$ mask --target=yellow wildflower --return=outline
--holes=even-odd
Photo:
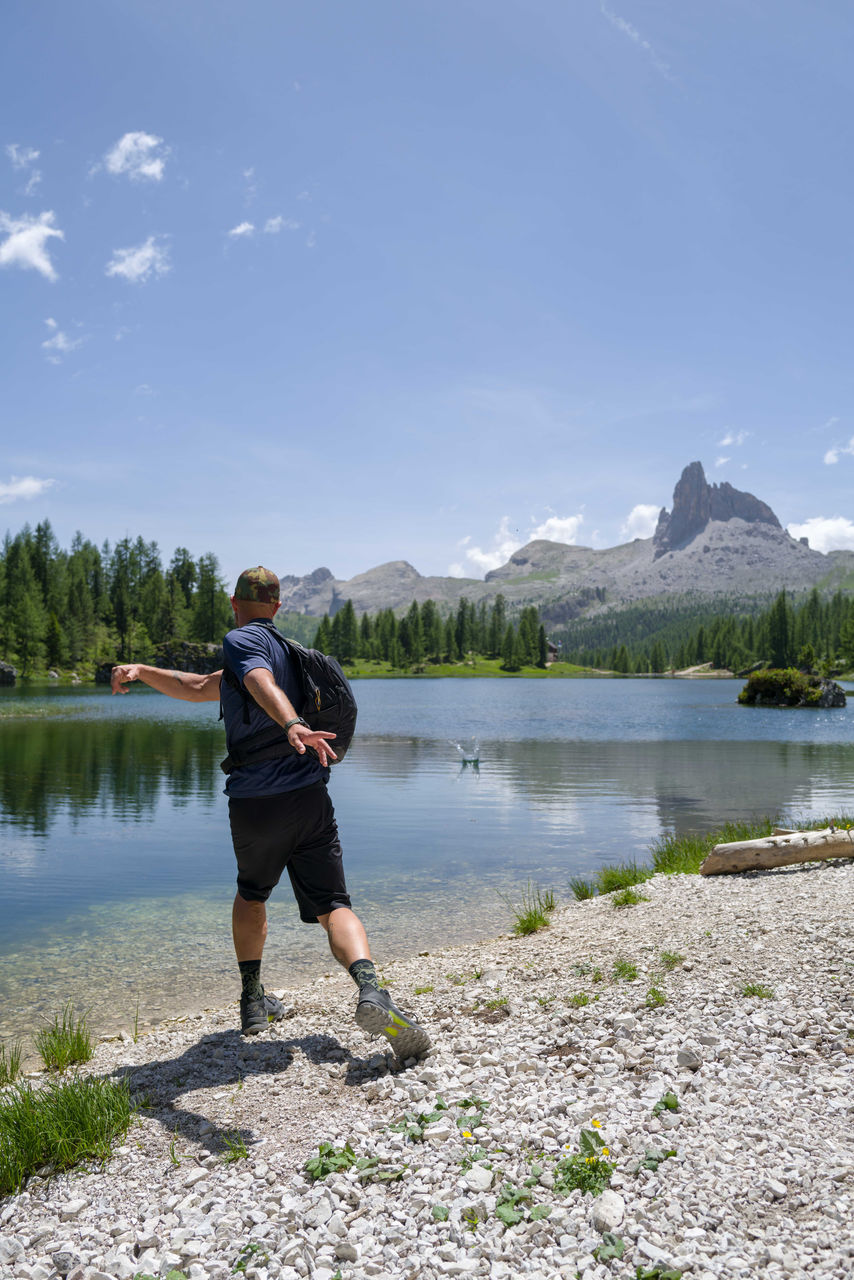
[[[471,1132],[467,1130],[463,1130],[461,1135],[465,1138],[469,1138],[473,1137]]]
[[[597,1119],[593,1118],[590,1122],[592,1127],[597,1129],[601,1128],[601,1122]]]
[[[603,1147],[601,1150],[601,1156],[606,1157],[610,1155],[609,1148]]]

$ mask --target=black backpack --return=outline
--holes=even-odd
[[[307,649],[293,640],[287,639],[271,625],[263,625],[279,641],[294,664],[301,685],[302,699],[296,710],[312,729],[334,732],[337,736],[331,744],[339,763],[347,753],[355,733],[357,706],[350,684],[337,660],[315,649]],[[237,768],[296,753],[279,724],[272,724],[240,742],[221,763],[222,771],[227,774]],[[243,700],[243,723],[249,723],[249,708],[255,701],[234,672],[225,665],[222,678],[240,694]],[[309,746],[306,751],[316,752]]]

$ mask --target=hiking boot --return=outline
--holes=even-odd
[[[244,1035],[253,1035],[266,1030],[271,1023],[281,1020],[284,1015],[284,1009],[282,1003],[273,996],[265,994],[262,987],[261,997],[252,999],[243,994],[240,1001],[241,1030]]]
[[[397,1008],[386,990],[379,990],[364,986],[360,991],[355,1017],[358,1026],[370,1036],[383,1035],[387,1037],[397,1057],[402,1060],[423,1055],[430,1047],[431,1042],[428,1033],[411,1018]]]

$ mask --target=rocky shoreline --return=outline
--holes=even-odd
[[[393,963],[382,973],[400,1006],[415,1012],[434,1034],[434,1049],[423,1061],[402,1067],[354,1027],[354,988],[343,972],[284,995],[290,1016],[261,1037],[244,1041],[235,1030],[236,1008],[165,1023],[148,1034],[102,1042],[86,1071],[127,1075],[144,1107],[109,1164],[30,1182],[25,1191],[0,1203],[0,1275],[6,1280],[124,1280],[178,1270],[190,1280],[245,1275],[250,1280],[436,1279],[446,1276],[602,1278],[680,1273],[698,1280],[760,1276],[844,1280],[854,1268],[854,1094],[854,954],[850,908],[854,861],[726,877],[658,876],[638,888],[645,901],[618,911],[607,896],[558,909],[548,929],[525,938],[504,938]],[[591,1126],[604,1140],[616,1169],[606,1195],[560,1191],[559,1169]],[[361,1163],[312,1183],[303,1167],[321,1143],[348,1144]],[[669,1093],[679,1110],[655,1105]]]

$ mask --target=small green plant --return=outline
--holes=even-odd
[[[605,981],[603,972],[600,969],[596,968],[592,971],[591,980],[594,983],[601,983]]]
[[[46,1169],[53,1172],[69,1169],[86,1160],[107,1161],[114,1141],[127,1133],[133,1111],[127,1082],[78,1077],[65,1081],[51,1081],[37,1090],[22,1084],[12,1086],[0,1099],[0,1197],[18,1192],[32,1174]]]
[[[592,882],[581,877],[571,877],[569,883],[571,891],[576,900],[584,900],[594,898],[596,891],[595,885]]]
[[[348,1141],[342,1148],[335,1148],[333,1144],[327,1142],[319,1143],[318,1156],[309,1158],[304,1165],[304,1172],[314,1181],[322,1180],[332,1173],[345,1171],[354,1165],[357,1159],[356,1153]]]
[[[8,1047],[4,1044],[0,1044],[0,1087],[14,1082],[20,1072],[23,1053],[21,1042],[17,1041],[12,1045]]]
[[[434,990],[433,984],[414,988],[414,995],[420,995],[432,993]]]
[[[223,1140],[224,1150],[222,1158],[225,1163],[234,1163],[239,1160],[248,1158],[248,1151],[243,1138],[238,1132],[223,1134]]]
[[[579,1008],[587,1006],[590,1002],[590,998],[588,994],[584,992],[578,992],[568,997],[567,1002],[574,1007]]]
[[[472,1208],[467,1210],[461,1215],[468,1231],[476,1232],[480,1224],[480,1220],[476,1211]]]
[[[168,1272],[165,1277],[158,1278],[148,1273],[136,1273],[133,1280],[189,1280],[186,1274],[183,1270],[173,1269]]]
[[[672,1092],[667,1092],[653,1105],[652,1112],[654,1116],[658,1116],[662,1111],[667,1110],[671,1112],[677,1112],[681,1109],[678,1097]]]
[[[87,1013],[76,1018],[72,1004],[68,1003],[64,1008],[61,1015],[55,1016],[52,1024],[44,1028],[36,1034],[35,1040],[36,1048],[42,1059],[46,1068],[62,1072],[70,1065],[88,1062],[94,1053],[91,1037],[86,1023]]]
[[[637,1175],[641,1169],[648,1169],[654,1172],[658,1169],[659,1165],[669,1158],[676,1156],[676,1149],[668,1149],[664,1151],[652,1148],[646,1149],[644,1157],[634,1166],[632,1172]]]
[[[637,965],[630,961],[623,959],[619,959],[614,963],[613,970],[615,980],[633,981],[637,979],[638,975],[638,970]]]
[[[529,882],[522,895],[521,904],[517,906],[509,899],[501,895],[514,914],[515,918],[511,931],[517,936],[527,936],[549,926],[549,916],[554,910],[556,905],[553,891],[540,889]]]
[[[522,1220],[524,1216],[524,1202],[532,1200],[532,1193],[527,1187],[517,1188],[510,1182],[503,1184],[498,1194],[494,1213],[505,1226],[513,1226]]]
[[[412,1142],[423,1141],[424,1132],[427,1127],[440,1119],[449,1108],[446,1102],[439,1096],[436,1100],[435,1106],[431,1111],[418,1113],[406,1113],[401,1120],[389,1125],[390,1131],[401,1132]],[[479,1118],[474,1123],[480,1123]]]
[[[176,1144],[176,1136],[171,1139],[169,1150],[170,1162],[175,1166],[179,1166],[181,1162],[181,1158],[177,1155]]]
[[[742,988],[742,994],[746,997],[757,997],[765,999],[770,999],[774,997],[775,993],[773,988],[767,985],[759,983],[745,983]]]
[[[683,1272],[679,1270],[671,1268],[666,1269],[656,1266],[649,1268],[637,1265],[635,1275],[635,1280],[682,1280]]]
[[[450,1211],[448,1207],[442,1204],[436,1204],[431,1207],[431,1216],[438,1221],[447,1221],[450,1215]]]
[[[554,996],[537,996],[536,999],[538,1004],[543,1008],[548,1008],[553,1004],[556,997]]]
[[[136,1044],[139,1039],[139,1006],[140,1008],[139,996],[137,996],[135,1010],[132,1035],[133,1043]]]
[[[484,1002],[484,1008],[490,1011],[505,1007],[509,1004],[508,997],[504,996],[497,996]]]
[[[647,1008],[658,1008],[663,1006],[667,1002],[665,993],[659,987],[652,985],[646,993],[645,1004]]]
[[[614,908],[619,909],[637,905],[643,902],[649,901],[648,896],[637,893],[633,888],[627,888],[619,892],[615,893],[612,899],[612,904]]]
[[[662,965],[666,971],[671,971],[679,965],[684,962],[685,958],[681,953],[670,951],[665,951],[661,953]]]
[[[242,1247],[232,1269],[232,1274],[244,1274],[249,1266],[265,1266],[269,1261],[269,1255],[265,1252],[261,1243],[256,1241],[248,1243]]]
[[[635,862],[631,862],[602,867],[597,873],[597,885],[599,893],[603,895],[619,890],[625,890],[644,882],[652,877],[654,873],[650,867],[640,866]]]
[[[603,1262],[613,1259],[620,1260],[623,1256],[625,1249],[625,1243],[623,1239],[611,1232],[605,1231],[602,1236],[602,1241],[592,1252],[597,1261]]]
[[[591,971],[591,964],[587,962],[575,962],[572,966],[572,971],[574,975],[580,977],[588,975]]]
[[[559,1194],[566,1195],[573,1190],[590,1191],[595,1196],[601,1194],[609,1185],[616,1166],[608,1161],[609,1150],[597,1128],[582,1129],[579,1141],[579,1151],[557,1162],[554,1172],[554,1187]]]

